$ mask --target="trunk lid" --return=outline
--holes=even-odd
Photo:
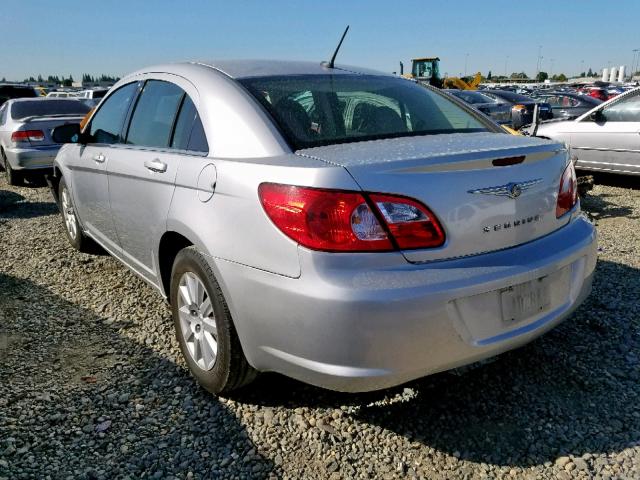
[[[569,222],[567,216],[557,219],[555,212],[560,179],[568,160],[566,149],[562,145],[537,138],[491,133],[465,133],[379,140],[327,146],[298,150],[297,154],[322,160],[346,168],[364,191],[405,195],[423,202],[439,219],[446,233],[446,243],[440,248],[402,251],[409,262],[423,262],[478,254],[508,248],[528,242],[554,231]]]
[[[17,131],[34,130],[41,130],[44,134],[44,139],[41,141],[35,141],[29,143],[33,146],[47,146],[56,145],[52,138],[52,132],[55,127],[71,123],[80,123],[83,117],[84,116],[70,115],[51,115],[53,116],[39,117],[30,117],[20,120],[21,124]]]

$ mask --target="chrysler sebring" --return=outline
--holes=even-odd
[[[589,293],[596,260],[595,228],[580,213],[574,170],[563,144],[507,134],[487,118],[435,89],[405,79],[361,69],[300,62],[228,61],[164,65],[138,71],[116,83],[81,130],[77,124],[58,127],[53,135],[67,143],[58,154],[50,184],[59,203],[69,242],[83,252],[96,242],[161,293],[171,305],[177,340],[191,372],[206,389],[218,394],[247,384],[258,372],[275,371],[318,386],[343,391],[375,390],[480,360],[527,343],[567,318]]]

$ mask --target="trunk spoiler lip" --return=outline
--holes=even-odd
[[[81,114],[57,114],[52,115],[48,115],[44,116],[39,115],[35,115],[15,120],[24,124],[29,123],[36,121],[41,121],[64,120],[66,119],[71,120],[76,119],[80,120],[85,116]]]
[[[296,155],[307,157],[322,161],[330,165],[342,167],[350,171],[370,167],[379,168],[397,173],[410,173],[480,169],[506,167],[510,166],[492,165],[492,161],[510,158],[524,156],[523,164],[543,160],[567,151],[566,147],[558,142],[545,140],[534,137],[522,137],[537,141],[523,144],[498,145],[481,148],[458,149],[450,151],[425,151],[423,155],[418,151],[414,152],[404,158],[398,158],[394,151],[390,150],[388,155],[373,158],[360,155],[362,159],[352,159],[347,151],[342,155],[337,155],[331,151],[333,146],[309,148],[296,151]],[[371,148],[378,144],[388,140],[361,141],[363,150]],[[356,143],[351,143],[351,152]]]

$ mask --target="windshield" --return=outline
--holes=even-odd
[[[28,117],[35,116],[66,115],[76,115],[81,116],[86,114],[91,108],[77,100],[65,100],[51,99],[47,100],[46,99],[35,101],[20,101],[16,102],[11,105],[11,117],[16,120]]]
[[[324,145],[376,139],[420,135],[488,131],[488,125],[463,109],[443,95],[405,79],[368,75],[299,75],[292,76],[247,78],[239,80],[269,112],[295,149]]]

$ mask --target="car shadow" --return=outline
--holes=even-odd
[[[639,357],[640,340],[636,316],[629,313],[637,309],[637,294],[626,288],[640,271],[628,266],[607,261],[599,261],[593,288],[599,295],[592,294],[573,316],[556,328],[525,347],[503,354],[490,363],[476,366],[460,374],[443,373],[427,377],[387,391],[353,395],[330,392],[273,375],[264,377],[252,389],[239,392],[236,400],[267,406],[280,405],[343,408],[350,405],[349,414],[355,421],[370,424],[400,435],[409,440],[462,459],[504,466],[530,466],[553,462],[558,456],[591,454],[606,452],[617,453],[630,446],[640,444],[640,409],[637,399],[637,384],[640,380]]]
[[[183,366],[122,334],[122,326],[65,300],[48,289],[29,281],[0,272],[0,417],[0,456],[6,463],[0,466],[0,477],[17,478],[18,474],[40,479],[47,475],[78,478],[166,478],[172,475],[183,479],[191,471],[207,478],[240,478],[250,471],[252,478],[267,478],[278,470],[271,461],[260,455],[240,421],[221,399],[217,399],[198,387]]]
[[[633,219],[640,218],[636,215],[632,215],[633,209],[627,206],[620,206],[618,202],[611,202],[606,200],[613,195],[605,193],[595,194],[592,192],[580,199],[582,209],[593,219],[596,220],[607,218],[626,217]]]
[[[640,178],[636,175],[629,175],[617,174],[602,172],[583,172],[594,176],[594,183],[597,185],[604,185],[614,187],[624,188],[638,190],[640,189]]]
[[[56,204],[52,202],[29,202],[24,196],[12,191],[0,189],[0,218],[8,219],[9,218],[31,218],[39,216],[50,215],[58,213],[58,208]]]

